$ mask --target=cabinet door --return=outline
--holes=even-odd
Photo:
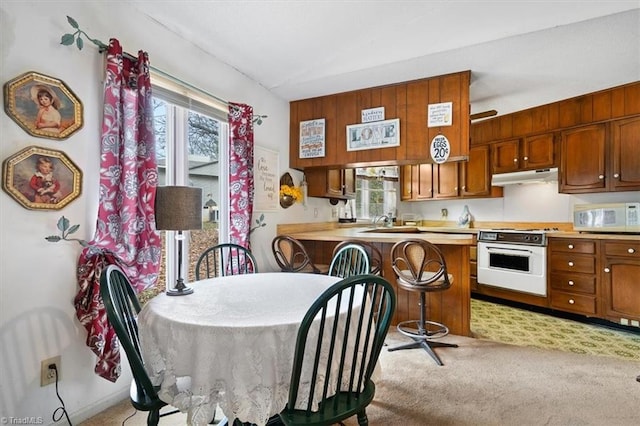
[[[327,181],[326,194],[329,196],[341,197],[343,194],[343,188],[342,169],[328,169],[327,172]]]
[[[490,195],[490,176],[489,153],[489,145],[471,148],[468,161],[459,163],[461,186],[460,194],[465,197],[470,196],[475,196]]]
[[[417,177],[417,165],[409,165],[405,166],[400,166],[400,174],[401,200],[404,201],[410,200],[412,199],[413,177],[414,173]]]
[[[522,156],[521,167],[528,170],[552,167],[556,164],[555,159],[554,138],[554,134],[545,134],[525,138],[522,144]]]
[[[510,141],[499,142],[491,144],[491,153],[493,173],[496,174],[516,171],[520,169],[519,160],[520,155],[519,152],[519,147],[520,139],[508,140]]]
[[[413,193],[414,191],[414,198],[420,200],[429,199],[433,199],[433,172],[434,166],[431,164],[421,164],[416,166],[417,174],[417,190],[414,186]]]
[[[356,169],[342,169],[343,195],[349,198],[355,197],[356,193]]]
[[[635,118],[617,121],[612,122],[612,144],[611,149],[612,165],[610,185],[610,190],[615,191],[635,191],[640,190],[640,116]]]
[[[606,190],[605,167],[605,158],[606,136],[604,124],[597,124],[561,132],[561,167],[559,192],[568,193],[602,192]]]
[[[458,163],[453,162],[434,165],[433,168],[433,198],[454,198],[459,196],[459,190]]]
[[[304,170],[308,186],[307,189],[308,196],[328,198],[345,198],[343,190],[343,170],[339,169],[312,168]]]
[[[604,263],[604,268],[602,276],[602,281],[604,288],[604,316],[608,319],[619,323],[625,320],[630,321],[640,321],[640,282],[637,278],[640,274],[640,261],[630,258],[606,257]]]

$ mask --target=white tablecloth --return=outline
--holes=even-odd
[[[138,318],[142,351],[149,374],[153,382],[161,385],[160,398],[183,411],[187,411],[189,424],[206,425],[211,419],[217,403],[230,421],[235,417],[243,421],[261,425],[284,408],[286,404],[298,327],[307,310],[320,294],[339,279],[325,275],[292,273],[262,273],[215,278],[193,283],[194,294],[182,296],[158,295],[146,304]],[[188,377],[187,388],[179,391],[177,381]]]

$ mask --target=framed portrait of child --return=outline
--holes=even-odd
[[[34,146],[30,146],[11,156],[3,162],[3,178],[2,185],[4,190],[15,200],[24,207],[28,209],[37,209],[59,210],[80,196],[82,184],[82,172],[67,156],[64,152]]]
[[[21,127],[28,133],[33,136],[51,139],[65,139],[75,133],[83,126],[83,107],[81,102],[69,87],[63,81],[35,72],[28,72],[11,80],[4,85],[4,105],[6,113]]]

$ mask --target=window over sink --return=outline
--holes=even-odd
[[[397,166],[388,166],[384,167],[378,167],[356,168],[356,214],[358,219],[372,219],[377,216],[391,214],[395,218],[399,177],[398,176],[399,170]]]

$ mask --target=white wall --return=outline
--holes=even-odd
[[[56,224],[62,214],[74,224],[80,224],[79,238],[91,240],[97,215],[98,152],[101,118],[103,61],[93,45],[87,43],[82,51],[58,44],[63,33],[72,32],[65,15],[73,16],[90,36],[108,42],[109,37],[116,37],[128,53],[146,50],[153,66],[224,99],[253,105],[256,113],[269,115],[255,130],[255,144],[280,152],[280,174],[290,171],[297,185],[301,179],[301,173],[288,170],[289,112],[288,103],[274,96],[239,73],[202,52],[189,42],[180,39],[123,2],[30,1],[4,0],[0,4],[0,78],[3,83],[25,72],[34,71],[63,80],[79,97],[84,107],[84,128],[66,140],[60,141],[31,137],[3,113],[0,123],[0,156],[3,160],[29,145],[63,150],[84,172],[81,196],[60,211],[34,211],[24,209],[3,191],[0,195],[0,417],[42,417],[45,424],[50,424],[53,411],[59,406],[53,386],[41,388],[39,384],[40,361],[56,355],[62,355],[60,392],[74,425],[127,395],[130,376],[127,362],[123,363],[123,376],[114,385],[93,374],[95,357],[84,344],[86,332],[76,319],[73,300],[77,292],[75,269],[80,246],[70,242],[48,243],[43,237],[57,233]],[[505,190],[505,199],[414,203],[402,203],[401,211],[413,210],[423,212],[426,218],[439,218],[441,208],[448,207],[450,218],[456,219],[466,203],[477,220],[538,220],[565,221],[572,201],[591,197],[570,197],[549,193],[527,196],[522,189]],[[331,220],[331,207],[326,199],[310,198],[307,206],[297,204],[286,210],[265,213],[266,227],[256,230],[252,236],[252,246],[262,272],[275,269],[270,246],[277,224]],[[597,199],[625,197],[619,194],[603,194]],[[545,205],[539,202],[543,195],[548,200]]]
[[[110,37],[118,38],[126,52],[135,54],[140,49],[148,51],[152,66],[227,100],[251,104],[256,113],[269,115],[255,130],[255,143],[280,153],[280,165],[288,165],[288,103],[274,96],[239,73],[204,53],[138,13],[124,2],[28,1],[3,1],[0,5],[0,59],[2,84],[30,70],[63,80],[80,99],[84,107],[84,127],[65,141],[31,137],[3,112],[0,121],[0,156],[3,160],[30,145],[63,151],[84,172],[81,197],[58,211],[24,209],[4,192],[0,193],[0,418],[43,417],[44,424],[50,424],[53,411],[59,406],[54,386],[39,387],[40,360],[61,354],[61,372],[60,393],[75,424],[127,396],[130,378],[127,361],[123,362],[123,376],[113,384],[93,374],[95,357],[85,345],[86,333],[75,317],[73,301],[78,289],[75,272],[80,246],[69,242],[48,243],[43,237],[58,234],[56,226],[59,217],[64,215],[74,224],[80,224],[79,238],[90,240],[94,231],[98,198],[99,139],[101,122],[103,60],[93,45],[87,43],[81,52],[74,46],[60,46],[61,35],[72,31],[65,15],[73,17],[90,36],[107,43]],[[268,245],[275,234],[275,224],[283,218],[299,221],[306,220],[302,206],[295,206],[285,212],[265,213],[268,226],[255,231],[254,243],[262,263],[268,263],[272,256]]]

